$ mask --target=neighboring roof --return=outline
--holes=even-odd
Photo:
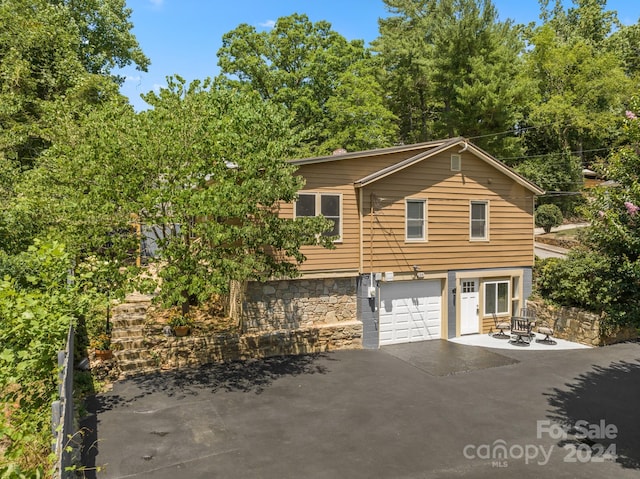
[[[460,152],[469,151],[521,185],[538,195],[544,194],[544,190],[517,173],[512,169],[463,137],[458,137],[450,139],[434,141],[410,145],[406,145],[342,154],[288,161],[295,166],[352,159],[402,152],[418,151],[415,155],[364,177],[354,182],[356,188],[364,187],[376,181],[438,154],[457,145],[464,146]]]
[[[346,153],[334,154],[325,156],[300,159],[288,160],[288,163],[295,165],[303,165],[327,162],[337,161],[350,159],[377,156],[402,152],[428,149],[436,147],[444,143],[449,140],[436,140],[438,141],[433,141],[407,145],[400,145],[391,147],[368,150]]]

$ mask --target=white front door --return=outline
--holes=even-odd
[[[479,279],[466,279],[461,281],[460,310],[460,320],[461,318],[460,331],[460,335],[479,333],[480,329],[479,320]]]

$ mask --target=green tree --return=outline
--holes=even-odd
[[[606,45],[617,20],[615,12],[605,10],[604,0],[574,0],[575,7],[565,10],[561,2],[556,2],[552,11],[548,9],[548,2],[541,2],[544,24],[531,30],[523,74],[529,78],[531,88],[525,106],[525,117],[521,123],[527,159],[509,161],[518,171],[536,182],[547,191],[576,192],[582,188],[582,168],[589,167],[614,146],[620,137],[621,113],[632,91],[633,83],[626,73],[621,55]],[[566,214],[575,214],[577,195],[557,200]]]
[[[544,204],[537,207],[535,213],[535,225],[543,228],[545,233],[549,233],[552,228],[562,224],[563,218],[560,208],[558,206],[551,204]]]
[[[26,247],[40,228],[41,217],[31,203],[38,200],[34,195],[20,196],[17,191],[27,172],[39,163],[42,153],[56,141],[56,132],[67,119],[60,116],[61,112],[73,111],[75,116],[82,116],[83,112],[118,95],[117,85],[109,75],[111,67],[135,63],[144,70],[149,62],[141,52],[130,31],[132,27],[128,20],[130,12],[120,0],[99,1],[7,0],[0,3],[0,23],[3,27],[0,32],[0,248],[9,251],[20,251]]]
[[[572,251],[566,260],[545,262],[540,271],[538,285],[542,294],[558,303],[583,307],[598,312],[605,312],[607,324],[627,324],[640,325],[640,245],[640,158],[638,147],[640,143],[640,126],[636,111],[640,111],[640,104],[634,102],[632,111],[628,111],[622,132],[625,137],[625,145],[616,149],[607,159],[598,165],[599,171],[617,184],[613,187],[600,187],[595,189],[585,211],[591,226],[584,231],[583,241],[585,248]]]
[[[392,15],[380,21],[380,35],[373,48],[381,54],[388,73],[385,85],[389,93],[391,110],[400,118],[400,133],[402,141],[422,141],[439,137],[464,136],[477,137],[477,143],[495,154],[506,155],[519,152],[516,136],[499,134],[513,129],[520,119],[519,106],[526,93],[523,83],[516,81],[521,64],[520,55],[524,45],[520,39],[520,29],[509,22],[499,22],[496,10],[490,0],[384,0]]]
[[[113,68],[120,68],[133,64],[140,70],[146,71],[151,61],[144,55],[132,31],[133,25],[130,21],[132,10],[126,7],[126,0],[49,0],[50,4],[67,9],[73,19],[80,37],[79,50],[79,57],[86,71],[93,74],[110,75]],[[122,81],[116,75],[115,80]]]
[[[146,225],[157,237],[160,284],[159,299],[166,305],[181,305],[185,311],[192,305],[210,298],[211,294],[226,292],[231,280],[261,279],[281,275],[296,275],[296,265],[304,259],[299,249],[302,244],[331,244],[321,233],[328,225],[323,218],[291,220],[278,217],[279,203],[293,201],[302,185],[293,168],[284,162],[298,139],[291,135],[290,119],[285,111],[251,92],[242,92],[208,80],[187,85],[178,77],[168,79],[169,86],[158,93],[149,93],[145,99],[154,108],[136,115],[127,103],[112,102],[90,112],[77,128],[71,128],[67,139],[51,148],[44,157],[36,182],[42,186],[39,192],[46,204],[55,203],[60,213],[52,212],[52,231],[64,236],[73,250],[83,256],[92,255],[110,262],[116,272],[129,263],[137,252],[134,222]]]
[[[357,124],[362,127],[354,134],[358,139],[352,140],[343,134],[339,139],[345,142],[341,147],[368,148],[387,146],[394,139],[392,117],[382,104],[379,85],[371,56],[360,40],[348,41],[332,29],[327,21],[311,22],[306,15],[295,14],[279,18],[271,31],[257,32],[253,26],[242,24],[223,36],[223,45],[217,53],[222,74],[234,85],[243,85],[259,93],[262,98],[286,107],[294,116],[294,125],[305,132],[297,155],[329,153],[338,142],[333,136],[340,130],[350,113],[340,113],[340,109],[364,116]],[[373,128],[374,134],[363,133],[362,128]],[[345,96],[346,90],[352,87],[358,89]]]
[[[334,92],[326,102],[326,118],[324,130],[321,136],[324,140],[318,151],[329,152],[342,147],[348,151],[359,151],[394,144],[397,140],[398,129],[395,115],[384,105],[384,91],[377,80],[378,70],[372,62],[367,60],[362,60],[349,66],[347,70],[339,76]]]
[[[637,78],[640,73],[640,22],[633,25],[620,25],[616,31],[606,40],[606,46],[607,50],[619,56],[622,60],[625,72],[630,78]]]

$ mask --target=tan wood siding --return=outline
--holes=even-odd
[[[352,184],[357,180],[415,154],[405,152],[373,157],[304,165],[298,171],[307,181],[302,191],[340,193],[342,197],[342,238],[333,251],[317,247],[303,247],[307,260],[301,267],[302,272],[312,272],[348,270],[410,272],[415,264],[423,271],[443,271],[455,269],[493,268],[507,266],[524,267],[533,265],[533,193],[481,159],[470,153],[463,153],[460,173],[450,171],[450,155],[453,149],[383,178],[363,188],[362,194],[363,204],[359,205],[359,190]],[[421,198],[427,200],[427,211],[426,242],[405,240],[405,198]],[[488,241],[470,240],[469,233],[470,200],[488,201]],[[293,218],[293,204],[281,206],[281,215]],[[359,208],[362,214],[362,251],[360,246],[360,226]],[[371,217],[372,199],[375,212]],[[362,267],[359,261],[362,252]]]
[[[383,168],[394,164],[418,153],[412,151],[385,155],[374,158],[351,159],[347,160],[306,165],[301,166],[297,173],[305,177],[305,186],[300,191],[341,193],[342,197],[342,236],[341,241],[335,243],[335,249],[330,250],[320,247],[305,247],[301,249],[307,260],[299,267],[302,272],[350,270],[360,270],[360,224],[358,198],[359,193],[354,187],[353,183],[357,180]],[[293,218],[293,204],[281,206],[281,216]]]
[[[533,198],[532,193],[474,155],[462,154],[462,171],[458,173],[450,171],[450,152],[429,159],[370,185],[364,190],[364,265],[367,270],[382,271],[409,272],[415,264],[423,271],[438,271],[454,269],[492,268],[506,266],[531,266],[533,262],[533,222],[532,218]],[[427,200],[427,241],[405,241],[405,198],[422,198]],[[488,240],[471,240],[469,232],[470,200],[488,201]],[[370,210],[372,199],[375,212],[371,222]]]

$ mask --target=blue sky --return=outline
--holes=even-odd
[[[304,13],[313,21],[326,20],[331,23],[333,29],[348,39],[363,39],[367,44],[378,36],[378,18],[388,16],[382,0],[141,0],[128,0],[126,5],[133,10],[131,18],[134,25],[133,31],[146,55],[150,58],[151,64],[147,73],[128,68],[119,73],[127,77],[121,89],[137,110],[146,109],[146,104],[138,95],[165,85],[167,76],[177,74],[189,81],[219,74],[216,54],[221,45],[222,35],[243,23],[253,25],[257,30],[268,29],[277,18],[295,13]],[[539,20],[539,4],[537,0],[493,0],[502,20],[510,18],[519,23],[526,23]],[[636,23],[640,17],[640,0],[608,0],[608,9],[616,10],[621,21],[626,24]]]

